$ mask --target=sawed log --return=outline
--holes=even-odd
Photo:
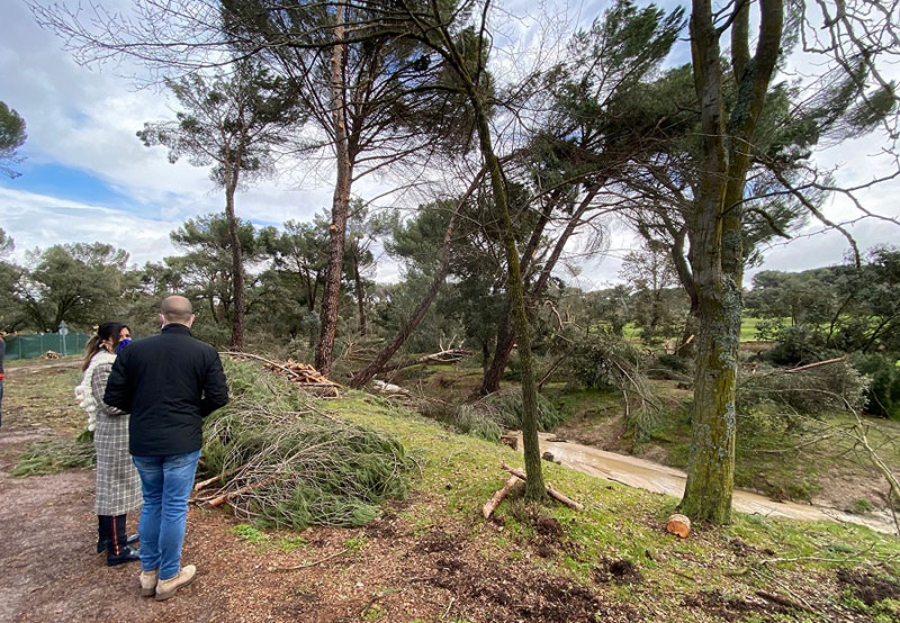
[[[546,488],[548,495],[567,506],[575,510],[580,511],[584,509],[583,505],[575,501],[552,488],[552,486],[548,484]],[[509,466],[503,461],[501,468],[518,478],[524,481],[527,480],[527,475],[523,470]]]
[[[518,483],[519,479],[516,475],[511,475],[502,488],[495,492],[491,499],[484,505],[482,512],[485,519],[488,519],[512,488]]]
[[[667,532],[678,536],[683,539],[688,537],[691,531],[691,520],[685,515],[676,513],[670,516],[667,522],[666,527]]]

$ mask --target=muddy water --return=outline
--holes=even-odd
[[[548,452],[563,465],[579,471],[625,485],[678,497],[683,496],[686,474],[679,470],[634,457],[603,451],[593,447],[567,442],[553,442],[553,434],[540,434],[541,453]],[[833,508],[774,501],[764,496],[748,491],[736,489],[733,495],[733,508],[742,513],[763,515],[767,517],[782,517],[799,520],[829,520],[865,525],[876,531],[888,534],[898,534],[889,513],[874,513],[864,516],[850,514]]]

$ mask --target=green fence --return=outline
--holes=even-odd
[[[87,334],[70,332],[64,336],[57,333],[51,333],[28,335],[7,336],[5,339],[6,343],[6,360],[29,359],[42,356],[49,351],[53,351],[62,355],[82,354],[89,338]]]

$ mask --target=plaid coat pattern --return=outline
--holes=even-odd
[[[129,414],[103,403],[103,396],[114,358],[110,356],[109,361],[102,361],[92,369],[90,383],[92,396],[96,405],[96,427],[94,433],[94,441],[97,459],[96,478],[96,515],[120,515],[139,508],[142,503],[141,484],[138,472],[134,466],[129,451]]]

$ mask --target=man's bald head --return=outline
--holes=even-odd
[[[161,307],[161,315],[164,323],[176,323],[188,326],[192,324],[194,318],[191,303],[187,298],[177,295],[172,295],[163,300]]]

